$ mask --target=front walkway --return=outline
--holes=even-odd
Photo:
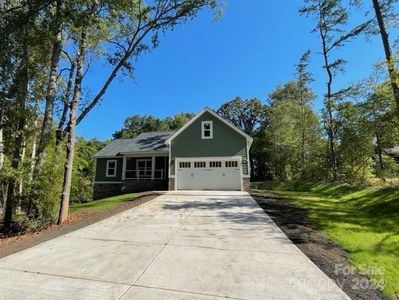
[[[148,203],[84,228],[7,257],[0,259],[0,299],[66,299],[210,299],[348,299],[346,295],[300,251],[290,241],[246,192],[169,192]]]

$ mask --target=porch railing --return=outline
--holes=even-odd
[[[126,170],[125,173],[125,179],[128,180],[152,180],[152,170],[146,170]],[[155,169],[154,172],[154,180],[163,180],[164,178],[164,170],[160,169]]]

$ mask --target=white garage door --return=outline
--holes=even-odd
[[[240,159],[209,159],[199,158],[197,159],[177,159],[176,174],[177,190],[241,190],[242,174]]]

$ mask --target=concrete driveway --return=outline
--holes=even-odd
[[[241,192],[170,192],[145,204],[84,228],[7,257],[0,259],[0,299],[7,299],[220,299],[224,298],[241,299],[348,299],[346,295],[300,251],[290,241],[247,193]]]

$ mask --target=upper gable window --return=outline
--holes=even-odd
[[[213,122],[211,121],[202,121],[201,124],[201,135],[202,139],[213,139]]]

